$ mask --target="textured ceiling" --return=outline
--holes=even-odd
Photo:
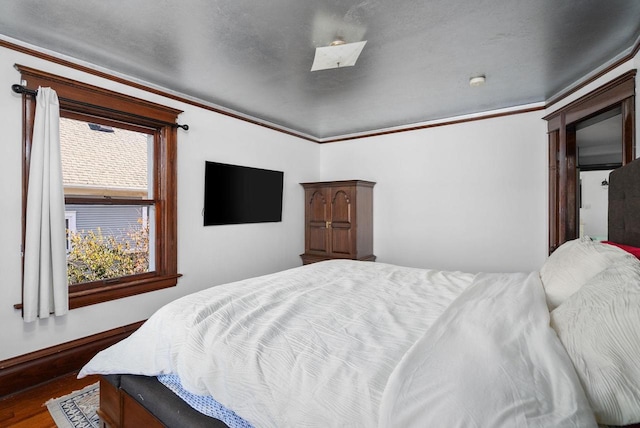
[[[252,118],[320,140],[472,113],[544,101],[604,64],[629,51],[640,35],[640,0],[418,0],[393,1],[371,0],[233,0],[163,0],[68,0],[62,1],[0,0],[0,34],[11,39],[63,54]],[[338,37],[348,42],[368,40],[358,62],[352,67],[310,72],[316,46],[325,46]],[[468,86],[470,76],[486,74],[486,85],[476,88]]]

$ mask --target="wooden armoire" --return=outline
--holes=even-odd
[[[303,265],[330,259],[348,259],[374,261],[376,257],[373,253],[373,192],[374,182],[359,180],[301,183],[305,192],[305,253],[301,255]]]

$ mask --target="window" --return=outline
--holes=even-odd
[[[176,131],[175,122],[180,111],[22,66],[16,65],[27,88],[50,87],[57,91],[60,102],[60,126],[67,239],[70,309],[177,285],[177,281],[176,192]],[[35,97],[24,95],[23,212],[26,208],[26,192],[28,184],[29,158],[35,108]]]
[[[73,286],[90,282],[106,280],[112,281],[120,277],[147,273],[155,270],[155,261],[150,257],[156,238],[153,214],[149,222],[149,212],[155,212],[155,203],[153,191],[153,163],[154,141],[153,129],[135,128],[128,129],[88,122],[97,118],[86,118],[64,111],[60,120],[60,134],[62,169],[66,211],[75,213],[75,230],[67,230],[70,247],[67,255],[69,284]]]

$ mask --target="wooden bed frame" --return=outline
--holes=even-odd
[[[100,419],[100,428],[142,427],[149,428],[159,428],[166,426],[126,392],[122,389],[118,388],[108,381],[103,377],[100,378],[100,406],[97,412]]]
[[[609,217],[608,224],[610,241],[632,246],[640,247],[640,184],[640,158],[614,171],[610,174],[609,196]],[[98,412],[101,422],[101,428],[151,428],[167,426],[139,401],[122,388],[114,384],[102,376],[100,382],[100,406]],[[183,402],[187,408],[182,413],[187,418],[187,413],[196,413],[202,417],[208,418],[208,422],[200,426],[217,427],[228,427],[224,423],[218,420],[204,415],[190,408],[187,403]],[[627,426],[627,428],[640,428],[640,423]],[[179,426],[196,426],[185,421],[185,425]],[[158,382],[158,387],[165,387]]]
[[[100,377],[100,406],[97,412],[99,417],[102,428],[142,427],[147,428],[166,427],[213,428],[229,428],[224,422],[200,413],[162,384],[154,377],[131,375],[110,375]]]

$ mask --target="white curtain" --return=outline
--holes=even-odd
[[[58,316],[68,313],[68,286],[66,256],[66,239],[59,128],[59,102],[56,92],[50,88],[38,88],[31,153],[27,199],[25,242],[23,298],[23,317],[25,322],[31,322],[38,318],[47,318],[52,313]]]

